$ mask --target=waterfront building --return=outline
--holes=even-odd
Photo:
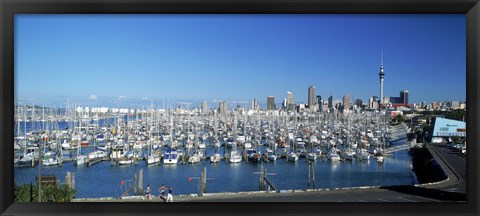
[[[288,107],[287,107],[289,111],[293,111],[295,110],[295,106],[293,93],[288,91],[287,94],[287,103]]]
[[[383,98],[383,85],[385,73],[384,74],[383,59],[383,51],[382,49],[381,58],[381,63],[379,75],[380,81],[380,104],[384,105]]]
[[[225,101],[220,101],[219,104],[219,113],[222,114],[226,114],[227,112],[227,105]]]
[[[308,88],[308,106],[311,112],[314,112],[315,110],[315,87],[316,86],[312,85]]]
[[[208,114],[208,106],[206,101],[202,101],[201,104],[201,113],[205,115],[206,114]]]
[[[267,99],[267,110],[273,110],[275,109],[274,100],[274,96],[268,96]]]
[[[350,109],[350,95],[345,95],[343,98],[343,108],[347,110]]]
[[[321,96],[319,95],[316,96],[317,103],[316,101],[317,105],[317,109],[319,112],[323,112],[323,101]]]
[[[432,119],[432,121],[430,131],[429,131],[432,137],[432,143],[444,141],[443,140],[443,138],[452,137],[466,137],[466,124],[464,121],[460,121],[449,119],[438,117],[436,117]]]
[[[333,96],[330,96],[328,99],[328,107],[329,109],[333,108]]]

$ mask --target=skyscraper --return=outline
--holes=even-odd
[[[350,95],[346,95],[343,97],[343,101],[344,109],[346,110],[350,109]]]
[[[409,91],[407,90],[402,90],[400,93],[400,97],[401,103],[406,104],[408,104],[408,99]]]
[[[328,99],[328,107],[329,109],[333,108],[333,96],[330,96]]]
[[[267,99],[267,110],[273,110],[275,109],[274,104],[274,96],[268,96]]]
[[[315,111],[314,106],[315,108],[315,87],[316,86],[312,85],[308,88],[308,105],[311,112]]]
[[[319,95],[316,96],[318,109],[319,112],[323,112],[323,101],[321,96]]]
[[[359,108],[361,108],[363,103],[364,102],[360,99],[358,99],[355,101],[355,105]]]
[[[382,48],[381,59],[381,65],[379,74],[380,82],[380,104],[383,104],[383,85],[385,73],[384,74],[383,59],[383,50]]]
[[[227,106],[225,101],[220,101],[219,104],[219,113],[222,114],[226,114],[227,110]]]
[[[257,111],[258,111],[258,103],[257,99],[253,99],[252,104],[252,110]]]
[[[288,94],[287,99],[288,110],[292,111],[295,110],[295,106],[293,93],[288,91],[287,94]]]
[[[201,104],[201,113],[203,114],[207,114],[208,112],[207,102],[206,101],[202,101]]]

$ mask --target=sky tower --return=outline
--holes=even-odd
[[[381,65],[379,74],[380,82],[380,105],[383,105],[383,84],[385,73],[384,74],[383,59],[383,50],[382,48],[381,57]]]

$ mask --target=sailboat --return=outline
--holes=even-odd
[[[327,154],[327,159],[333,161],[340,161],[341,158],[340,157],[337,152],[337,148],[336,147],[332,147]]]
[[[96,150],[88,154],[88,159],[91,160],[107,158],[108,157],[108,153],[107,152],[102,150],[98,148],[98,144],[96,140],[94,140],[95,150],[96,148]]]
[[[277,158],[276,151],[276,147],[277,147],[275,142],[275,138],[276,137],[272,136],[270,141],[269,142],[269,148],[267,148],[265,153],[266,157],[268,160],[269,161],[275,162]],[[270,148],[273,148],[273,150],[271,149]]]
[[[232,149],[230,153],[229,160],[232,163],[238,163],[242,161],[242,157],[239,151],[237,151],[237,145],[234,138],[232,136]],[[233,128],[233,133],[235,137],[236,135],[236,130],[237,126],[236,119],[234,119]],[[228,145],[230,140],[230,136],[227,140],[227,147]]]
[[[146,161],[147,165],[158,163],[159,163],[161,159],[160,152],[159,150],[154,150],[146,157]]]
[[[311,150],[307,155],[307,160],[311,161],[315,161],[317,159],[317,155],[314,148],[312,146]]]
[[[88,157],[85,155],[81,154],[81,145],[77,144],[77,151],[76,158],[75,162],[77,166],[80,165],[84,165],[87,161]],[[80,142],[81,139],[79,135],[77,141],[78,142]]]
[[[152,135],[152,130],[150,129],[147,143],[148,145],[148,154],[146,158],[145,159],[147,165],[158,163],[159,163],[161,159],[160,152],[157,148],[157,150],[154,150],[152,144],[153,146]],[[152,104],[153,104],[153,100],[152,99]],[[153,105],[152,106],[152,111],[153,109]],[[152,123],[149,124],[152,125]]]
[[[242,159],[241,155],[237,150],[237,145],[235,144],[233,144],[232,149],[230,153],[229,160],[232,163],[238,163],[242,161]]]
[[[203,155],[203,152],[199,150],[196,150],[196,152],[188,158],[188,162],[194,164],[192,163],[196,163],[200,162],[201,159]]]
[[[368,153],[368,151],[364,148],[358,148],[356,153],[355,155],[358,159],[363,160],[368,160],[370,157],[370,153]]]
[[[292,162],[296,162],[298,159],[299,158],[295,151],[291,151],[288,155],[288,161]]]
[[[259,152],[254,148],[250,148],[248,149],[247,150],[247,157],[249,162],[260,162],[261,158],[261,156]]]
[[[355,156],[355,152],[352,148],[352,146],[350,140],[350,132],[347,132],[347,141],[348,147],[341,152],[340,156],[346,160],[353,160],[353,159]],[[347,124],[348,126],[348,121]]]
[[[214,153],[210,158],[210,162],[212,163],[216,163],[220,161],[221,159],[221,155],[218,153]]]
[[[378,163],[383,163],[384,161],[384,154],[385,140],[385,136],[383,133],[381,138],[382,140],[382,147],[379,149],[378,150],[375,154],[376,158]]]

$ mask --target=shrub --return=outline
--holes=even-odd
[[[42,190],[42,202],[70,202],[74,197],[76,190],[68,185],[63,185],[59,184],[55,185],[47,184],[42,184],[41,188]],[[14,186],[14,202],[38,202],[38,184],[26,184],[19,186],[15,181]]]

